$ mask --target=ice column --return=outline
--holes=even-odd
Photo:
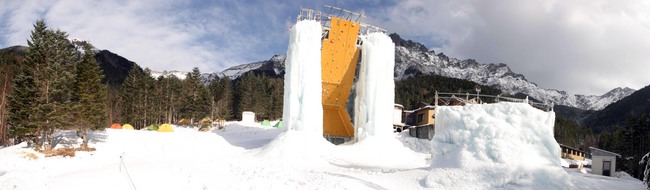
[[[357,81],[355,104],[355,131],[357,140],[361,141],[367,137],[388,137],[392,132],[394,97],[394,56],[395,46],[391,39],[386,35],[382,33],[372,33],[362,37],[363,43],[361,47],[362,57],[362,62],[360,66],[358,82]]]
[[[283,111],[283,124],[289,130],[301,131],[314,134],[322,137],[323,119],[322,96],[321,61],[321,33],[322,31],[320,23],[312,20],[304,20],[298,22],[291,28],[289,45],[285,65],[284,96]]]

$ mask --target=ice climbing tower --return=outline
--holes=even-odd
[[[318,11],[305,8],[301,8],[298,18],[298,22],[305,20],[314,20],[321,23],[322,29],[321,38],[322,42],[321,53],[322,101],[323,116],[322,133],[327,139],[336,143],[351,140],[355,135],[355,130],[353,126],[352,120],[346,108],[346,104],[350,95],[360,57],[360,46],[362,42],[361,35],[373,32],[380,32],[385,33],[384,30],[358,21],[365,16],[358,13],[335,7],[326,6],[326,11]]]

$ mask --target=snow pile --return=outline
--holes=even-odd
[[[312,20],[304,20],[296,23],[291,30],[288,52],[285,64],[286,69],[284,93],[283,120],[283,125],[287,131],[279,136],[259,151],[258,155],[262,156],[268,159],[282,160],[282,163],[289,164],[304,163],[305,160],[316,160],[315,162],[323,161],[322,156],[327,154],[327,150],[333,146],[322,137],[323,123],[322,94],[322,89],[321,68],[320,64],[321,58],[321,27],[320,23]],[[312,154],[304,153],[314,149],[319,151]]]
[[[499,103],[493,104],[441,107],[436,109],[436,130],[432,143],[431,173],[426,179],[426,186],[437,188],[480,189],[491,188],[519,188],[524,187],[534,189],[562,189],[573,188],[569,177],[566,172],[562,169],[559,157],[561,150],[554,138],[553,129],[555,116],[553,112],[544,112],[522,103]]]
[[[355,136],[360,141],[372,136],[380,138],[391,137],[392,133],[393,113],[394,101],[395,96],[394,91],[395,86],[393,76],[395,61],[395,45],[389,37],[382,33],[372,33],[362,37],[363,41],[362,47],[362,62],[360,66],[359,79],[357,83],[355,103]]]

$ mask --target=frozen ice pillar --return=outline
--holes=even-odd
[[[394,99],[394,74],[395,46],[391,39],[386,35],[382,33],[373,33],[362,36],[363,43],[361,47],[362,57],[362,61],[359,72],[359,77],[356,88],[355,111],[355,135],[358,141],[362,141],[368,137],[391,137],[392,131]]]
[[[284,95],[283,110],[283,124],[289,130],[299,131],[320,136],[322,136],[323,126],[322,90],[321,67],[321,33],[322,31],[320,23],[312,20],[305,20],[297,22],[291,29],[289,45],[285,65]]]

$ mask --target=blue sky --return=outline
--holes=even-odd
[[[316,9],[324,9],[324,5],[336,6],[368,15],[364,22],[398,33],[404,38],[424,43],[427,47],[459,59],[473,58],[482,63],[507,63],[514,72],[523,74],[531,81],[543,87],[583,94],[602,94],[616,87],[630,87],[638,89],[650,84],[648,73],[650,66],[650,3],[642,1],[615,1],[549,0],[527,1],[505,0],[486,1],[470,0],[363,0],[359,1],[345,0],[283,1],[279,0],[207,1],[172,0],[106,1],[46,0],[12,1],[3,1],[0,7],[0,46],[25,45],[33,24],[38,18],[44,18],[49,26],[66,31],[71,37],[89,41],[100,49],[107,49],[153,70],[174,70],[189,71],[196,66],[203,72],[218,72],[235,65],[270,59],[273,54],[285,54],[289,35],[288,30],[294,23],[301,6]]]

